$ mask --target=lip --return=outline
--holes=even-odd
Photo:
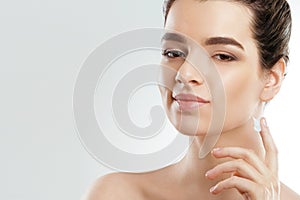
[[[207,100],[195,95],[191,94],[186,94],[182,93],[180,94],[179,94],[172,98],[178,103],[179,108],[181,111],[185,111],[192,110],[205,105],[211,102]]]

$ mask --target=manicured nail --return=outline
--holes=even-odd
[[[268,127],[268,125],[265,118],[263,118],[263,125],[266,127]]]
[[[210,188],[210,189],[211,194],[217,187],[218,186],[214,186]]]
[[[221,150],[221,148],[216,148],[212,150],[212,153],[220,152]]]
[[[260,120],[255,118],[256,117],[252,117],[253,121],[253,126],[255,131],[259,133],[261,131]]]
[[[207,171],[205,175],[205,177],[207,177],[212,173],[209,171]]]

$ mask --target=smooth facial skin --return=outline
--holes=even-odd
[[[261,130],[258,134],[254,129],[253,117],[257,118],[262,115],[265,102],[270,101],[279,91],[285,73],[285,63],[282,58],[274,65],[270,71],[264,71],[260,65],[258,51],[255,41],[252,37],[250,23],[252,15],[251,11],[242,4],[219,0],[215,1],[176,0],[171,9],[166,22],[166,29],[180,32],[198,43],[207,53],[219,71],[223,84],[226,96],[226,119],[222,133],[213,151],[204,158],[199,160],[198,154],[210,122],[212,99],[205,80],[184,58],[183,54],[169,47],[168,41],[163,41],[163,50],[173,50],[163,52],[162,64],[170,67],[178,73],[173,77],[175,81],[173,90],[160,88],[163,102],[170,120],[178,130],[187,135],[193,135],[195,130],[189,130],[187,119],[200,120],[200,127],[196,131],[196,137],[191,136],[192,140],[189,150],[183,159],[177,163],[156,171],[138,174],[126,173],[116,173],[107,175],[97,180],[86,197],[89,200],[139,199],[144,200],[156,199],[177,200],[187,199],[192,200],[280,200],[299,200],[300,197],[279,181],[278,177],[277,150],[265,120],[260,120]],[[198,99],[183,95],[177,97],[177,101],[172,98],[187,91],[183,89],[186,84],[191,88]],[[193,107],[198,104],[199,110],[195,111]],[[195,102],[187,102],[191,100]]]
[[[211,2],[207,3],[200,3],[204,5],[192,6],[184,1],[179,1],[174,3],[166,22],[166,29],[177,31],[194,39],[207,53],[219,72],[224,86],[226,99],[226,120],[224,126],[223,133],[227,132],[252,122],[252,117],[257,117],[261,115],[264,101],[268,100],[264,97],[264,87],[267,80],[266,73],[260,66],[258,52],[255,41],[252,38],[250,27],[251,13],[246,7],[231,3],[227,3],[226,8],[232,12],[224,12],[224,2],[213,2],[214,6],[210,6]],[[186,134],[194,135],[194,131],[190,133],[182,128],[193,117],[200,120],[200,126],[196,134],[201,135],[206,134],[209,126],[212,108],[213,104],[207,103],[199,107],[199,112],[193,112],[198,109],[190,110],[183,110],[178,107],[178,102],[173,98],[175,93],[186,93],[183,89],[184,85],[188,85],[193,91],[195,95],[211,102],[212,98],[205,82],[205,77],[201,77],[189,62],[185,62],[184,56],[187,56],[183,49],[178,48],[174,49],[172,43],[164,40],[162,45],[163,49],[167,54],[163,55],[162,64],[171,67],[178,72],[176,78],[176,83],[173,91],[164,88],[160,88],[166,110],[170,120],[177,129]],[[177,120],[187,118],[186,116],[190,117],[185,121]],[[181,88],[181,91],[176,88]]]

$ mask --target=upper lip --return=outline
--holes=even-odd
[[[198,96],[192,95],[194,94],[186,94],[183,93],[175,95],[175,97],[172,97],[176,100],[183,101],[193,101],[203,103],[209,103],[209,101]]]

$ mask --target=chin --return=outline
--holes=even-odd
[[[176,106],[175,107],[174,104],[167,107],[166,112],[166,113],[171,124],[175,127],[177,131],[184,135],[189,136],[205,136],[207,132],[210,122],[210,117],[205,115],[199,111],[194,111],[196,110],[185,112],[179,111]]]
[[[184,135],[189,136],[205,136],[208,130],[209,121],[207,123],[205,119],[198,118],[200,117],[198,115],[178,114],[178,113],[174,115],[168,115],[170,121],[177,131]]]
[[[191,128],[187,126],[184,126],[180,127],[174,127],[182,134],[188,136],[205,136],[207,134],[207,130],[203,128],[199,127],[195,132],[195,129],[191,129]]]

